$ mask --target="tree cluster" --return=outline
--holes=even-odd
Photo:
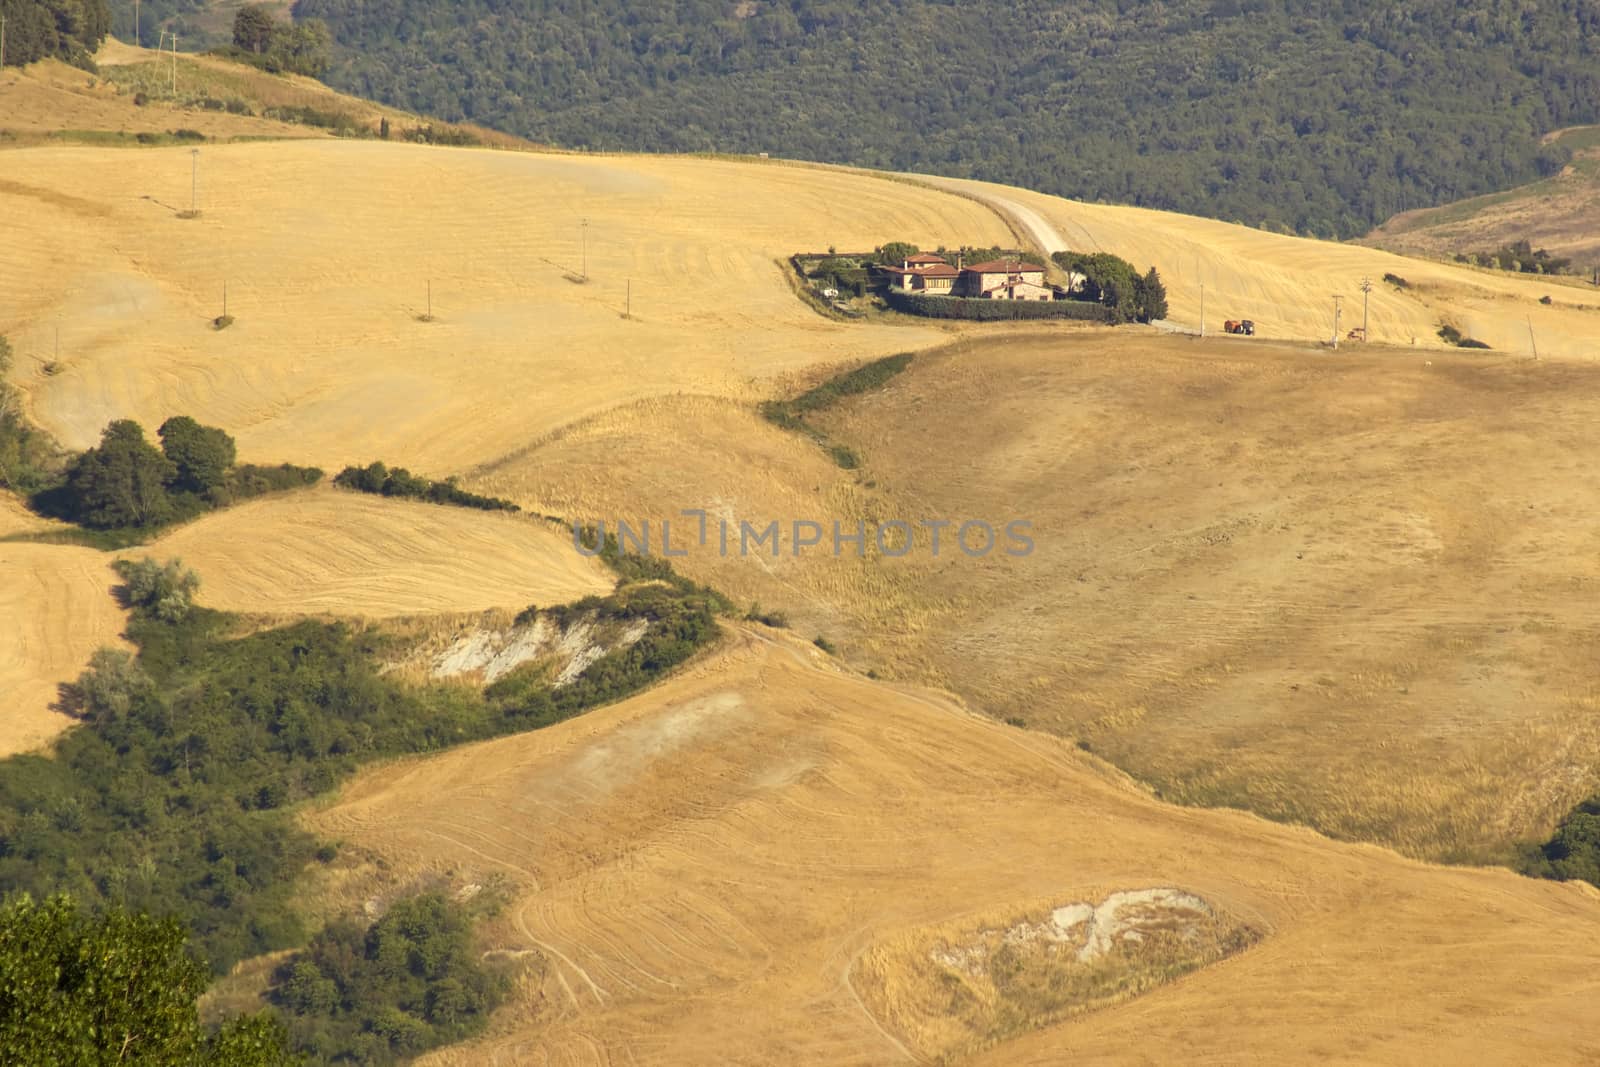
[[[82,65],[89,65],[89,55],[96,51],[110,30],[111,16],[107,0],[0,0],[0,14],[5,20],[5,51],[0,63],[6,66],[19,66],[52,57]]]
[[[1494,251],[1474,253],[1464,253],[1456,256],[1457,261],[1496,268],[1505,271],[1538,274],[1558,274],[1567,272],[1572,265],[1572,258],[1552,256],[1545,248],[1534,250],[1528,240],[1524,239],[1512,243]]]
[[[486,510],[521,511],[519,505],[505,499],[478,494],[461,489],[454,477],[443,480],[433,480],[413,474],[405,468],[389,468],[379,460],[365,467],[347,466],[336,475],[333,481],[336,486],[362,492]]]
[[[273,17],[273,7],[262,3],[250,3],[239,8],[234,18],[232,40],[236,55],[274,73],[288,72],[321,78],[329,66],[332,40],[327,26],[321,19],[311,18],[283,23]]]
[[[55,445],[49,438],[32,427],[24,416],[19,398],[8,380],[12,358],[12,352],[8,340],[0,335],[0,488],[26,494],[37,492],[50,484],[58,473],[61,458]]]
[[[208,985],[208,971],[187,952],[185,932],[179,923],[114,906],[95,916],[86,915],[69,896],[55,895],[41,902],[21,893],[0,903],[0,1054],[6,1063],[215,1067],[281,1067],[304,1062],[287,1049],[285,1029],[268,1013],[234,1019],[208,1037],[200,1024],[195,1002]]]
[[[1139,274],[1131,263],[1110,253],[1080,253],[1065,251],[1055,253],[1052,258],[1065,271],[1083,276],[1082,298],[1097,302],[1112,311],[1112,322],[1149,322],[1166,317],[1168,307],[1165,287],[1153,265],[1143,276]]]
[[[481,963],[474,949],[469,915],[438,893],[427,893],[397,901],[384,916],[368,926],[347,919],[333,921],[279,968],[271,998],[286,1013],[294,1044],[322,1061],[382,1065],[467,1036],[481,1029],[506,992],[506,983]]]
[[[550,144],[601,150],[769,152],[777,156],[982,178],[1087,199],[1173,209],[1322,237],[1356,236],[1397,212],[1457,200],[1534,180],[1561,164],[1560,149],[1538,143],[1545,130],[1600,121],[1600,9],[1590,0],[1418,0],[1401,5],[1378,0],[1187,0],[1142,4],[1119,0],[1029,5],[997,0],[897,0],[886,8],[838,0],[769,0],[750,6],[710,0],[644,5],[616,0],[297,0],[296,16],[326,19],[338,46],[327,80],[343,89],[450,120],[469,119]]]
[[[166,419],[159,429],[160,448],[148,441],[141,425],[132,419],[115,420],[104,429],[100,443],[73,459],[66,467],[64,479],[35,492],[32,503],[41,512],[99,530],[153,529],[264,492],[312,484],[321,478],[321,470],[284,465],[272,467],[237,465],[234,439],[221,429],[202,425],[187,415]]]

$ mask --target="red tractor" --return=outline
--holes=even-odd
[[[1224,324],[1224,330],[1226,334],[1252,336],[1255,332],[1255,323],[1251,320],[1226,320]]]

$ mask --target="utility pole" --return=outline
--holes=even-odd
[[[1200,283],[1200,337],[1204,340],[1206,328],[1205,307],[1205,286],[1203,282]]]
[[[1370,293],[1373,287],[1369,277],[1363,277],[1360,287],[1363,294],[1363,317],[1362,338],[1363,342],[1370,342],[1368,309]]]
[[[1533,327],[1531,321],[1531,316],[1527,316],[1527,320],[1529,331],[1533,358],[1536,362],[1538,358],[1536,340]]]
[[[1334,304],[1334,325],[1332,341],[1332,347],[1336,352],[1338,348],[1340,336],[1340,322],[1342,310],[1342,297],[1338,295],[1333,296]]]
[[[176,55],[178,36],[174,31],[171,35],[172,45],[172,69],[171,92],[174,97],[176,92]]]
[[[430,322],[433,318],[431,310],[431,277],[427,282],[427,308],[426,317]]]
[[[588,224],[588,220],[586,216],[581,219],[580,232],[581,258],[581,276],[584,281],[588,281],[587,267],[586,244],[586,235]]]
[[[227,283],[225,279],[222,286],[222,318],[227,319]]]
[[[135,0],[135,25],[136,47],[141,46],[140,33],[140,0]]]
[[[191,207],[190,211],[192,215],[197,214],[197,172],[199,148],[191,149],[192,161],[191,202]]]
[[[5,61],[5,50],[4,46],[5,38],[5,24],[6,20],[4,15],[0,13],[0,68],[3,68]]]

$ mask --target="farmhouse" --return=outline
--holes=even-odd
[[[1019,260],[994,260],[968,266],[961,270],[952,295],[986,299],[1029,300],[1053,300],[1056,296],[1056,290],[1045,284],[1044,267]]]
[[[1034,300],[1049,300],[1057,298],[1057,291],[1045,283],[1044,267],[1017,260],[997,260],[961,267],[952,266],[942,256],[920,253],[903,259],[901,266],[883,268],[891,286],[902,291],[985,299]]]

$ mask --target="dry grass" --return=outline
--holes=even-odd
[[[180,53],[174,65],[170,55],[108,39],[96,57],[98,76],[52,59],[22,68],[8,67],[0,75],[0,147],[28,146],[51,141],[98,143],[141,133],[158,134],[177,129],[195,130],[212,139],[327,139],[333,135],[327,129],[259,117],[270,108],[309,108],[348,116],[354,125],[376,132],[382,119],[387,118],[395,135],[419,125],[469,132],[483,144],[508,148],[528,148],[526,140],[467,124],[442,123],[340,93],[318,81],[295,75],[272,75],[250,66],[208,55]],[[205,98],[242,103],[255,114],[243,115],[199,106]],[[144,105],[133,103],[136,92],[145,95]]]
[[[588,518],[673,519],[684,570],[745,601],[788,612],[800,633],[828,633],[863,668],[955,689],[989,712],[1081,740],[1181,801],[1236,805],[1438,859],[1496,856],[1510,841],[1543,833],[1568,806],[1598,786],[1590,603],[1600,548],[1589,520],[1600,486],[1588,457],[1600,446],[1595,369],[1433,353],[1340,353],[1238,340],[1197,342],[1132,332],[1015,335],[924,354],[882,392],[848,402],[821,423],[866,459],[862,472],[839,472],[815,445],[731,403],[688,399],[616,411],[480,473],[472,487]],[[1037,551],[1025,559],[930,556],[927,535],[904,561],[827,554],[726,556],[694,544],[683,507],[738,521],[948,519],[1031,520]]]
[[[1370,337],[1375,344],[1440,348],[1437,327],[1444,321],[1500,351],[1529,355],[1529,319],[1535,331],[1541,358],[1600,359],[1600,291],[1527,276],[1477,270],[1407,257],[1357,245],[1281,236],[1233,224],[1138,208],[1086,204],[985,183],[940,179],[934,184],[983,196],[1024,221],[1048,251],[1065,246],[1077,251],[1109,251],[1133,261],[1140,270],[1154,264],[1168,287],[1171,321],[1196,328],[1201,322],[1201,289],[1204,285],[1206,330],[1217,335],[1225,319],[1249,318],[1256,322],[1258,337],[1326,341],[1333,336],[1334,294],[1344,298],[1341,334],[1362,324],[1361,278],[1370,278],[1375,287],[1370,299]],[[1406,278],[1413,286],[1403,292],[1380,282],[1386,272]],[[1575,224],[1594,233],[1592,214]],[[1538,303],[1548,293],[1552,305]]]
[[[382,854],[400,879],[428,870],[504,871],[527,889],[508,909],[499,948],[538,951],[550,962],[544,984],[501,1014],[491,1037],[430,1055],[425,1063],[552,1062],[879,1064],[916,1061],[892,1029],[865,1007],[855,981],[859,960],[922,929],[969,924],[976,915],[1024,913],[1040,900],[1098,899],[1109,888],[1181,885],[1269,935],[1259,946],[1138,998],[1003,1044],[986,1062],[1301,1062],[1317,1059],[1401,1064],[1435,1060],[1577,1062],[1598,1055],[1586,993],[1600,959],[1592,890],[1519,879],[1505,872],[1434,868],[1368,847],[1342,845],[1242,814],[1170,808],[1100,772],[1063,742],[964,713],[937,697],[868,683],[833,671],[814,649],[739,636],[733,647],[648,694],[546,730],[382,768],[359,777],[334,805],[310,818],[317,830]]]
[[[109,592],[117,580],[105,555],[90,549],[71,546],[0,542],[0,757],[40,748],[73,724],[70,718],[52,709],[59,697],[59,686],[76,678],[96,648],[123,644],[119,636],[125,617]],[[0,526],[9,526],[14,533],[18,524],[10,521],[8,505],[0,505]]]
[[[610,590],[615,581],[596,561],[579,556],[570,539],[549,525],[527,517],[381,498],[329,489],[272,496],[202,518],[128,555],[180,558],[202,577],[200,603],[226,611],[273,614],[310,613],[380,617],[524,607],[531,603],[563,603]]]
[[[1594,223],[1600,216],[1600,147],[1595,147],[1600,127],[1582,127],[1561,132],[1579,145],[1570,164],[1558,176],[1523,187],[1438,207],[1411,211],[1395,216],[1369,234],[1362,242],[1405,254],[1448,257],[1457,253],[1492,251],[1521,240],[1591,268],[1600,264],[1600,231]],[[1570,284],[1570,279],[1560,279],[1557,284]]]
[[[1007,231],[992,213],[967,199],[853,175],[802,168],[689,159],[558,157],[367,142],[304,141],[207,147],[200,163],[200,219],[177,225],[171,208],[188,206],[191,163],[187,150],[26,149],[0,154],[0,180],[73,198],[71,209],[27,198],[0,276],[0,331],[11,336],[34,418],[71,447],[91,444],[108,418],[131,415],[152,426],[175,412],[197,412],[235,434],[246,457],[337,465],[380,457],[437,476],[497,458],[576,420],[631,401],[683,392],[752,398],[775,373],[928,345],[945,335],[932,327],[858,326],[826,321],[794,299],[775,259],[823,239],[854,248],[903,234],[921,242],[1002,240]],[[222,333],[210,329],[223,279],[237,324]],[[53,353],[55,318],[61,321],[62,371],[46,378],[36,368]],[[587,218],[588,285],[569,285],[563,275],[582,269],[583,218]],[[430,279],[435,323],[418,325]],[[619,317],[631,278],[634,319]]]

